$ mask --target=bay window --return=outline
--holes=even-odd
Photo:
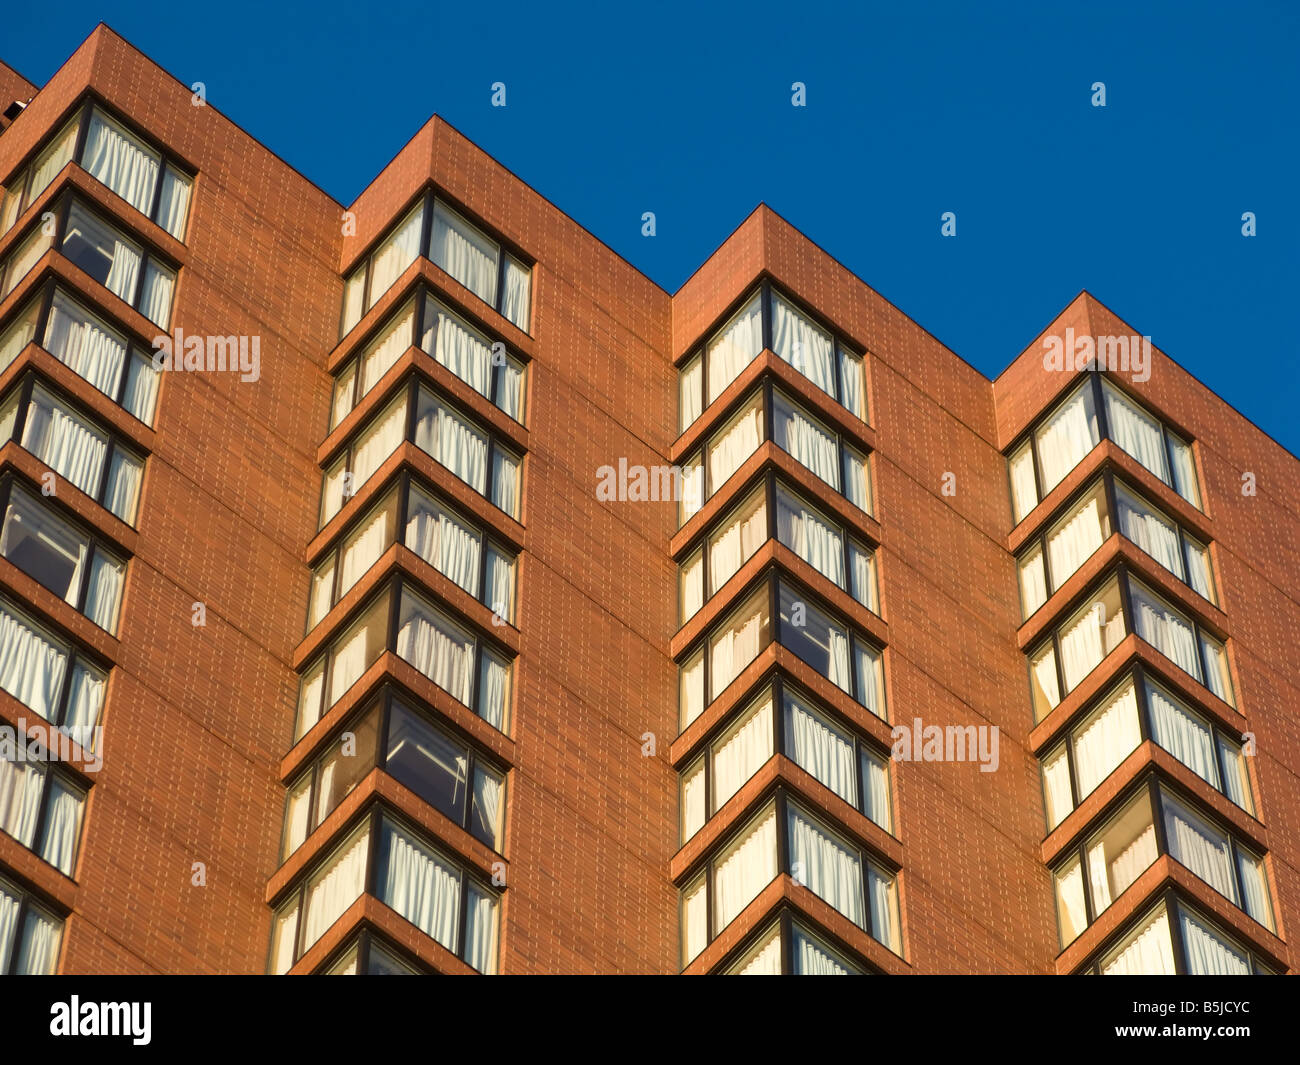
[[[0,212],[0,235],[4,232],[36,201],[68,162],[75,160],[94,178],[178,240],[184,240],[193,179],[172,160],[107,113],[100,105],[85,101],[51,141],[38,153],[31,165],[6,183],[6,194]]]
[[[515,554],[493,539],[489,539],[474,525],[408,474],[403,474],[395,485],[367,513],[359,517],[314,571],[309,605],[308,632],[343,597],[401,535],[401,543],[507,622],[515,620]]]
[[[1056,405],[1007,456],[1014,520],[1018,524],[1103,439],[1109,439],[1199,510],[1200,495],[1191,445],[1127,395],[1106,376],[1090,371],[1065,399]]]
[[[870,972],[859,963],[848,959],[846,954],[832,947],[818,935],[808,930],[786,909],[738,959],[725,969],[727,975],[863,975]]]
[[[112,635],[116,633],[126,567],[126,562],[105,547],[93,536],[61,517],[48,502],[43,502],[9,477],[0,482],[0,512],[4,513],[0,533],[0,555]]]
[[[6,880],[0,878],[0,974],[27,975],[52,975],[58,962],[64,922],[38,902],[33,896]]]
[[[410,440],[448,470],[509,515],[518,518],[520,458],[509,451],[414,377],[345,445],[341,454],[328,466],[324,474],[319,525],[322,529],[402,443]]]
[[[502,249],[500,245],[438,198],[434,203],[428,255],[431,261],[525,332],[529,331],[531,285],[531,268]]]
[[[1195,539],[1157,508],[1115,479],[1114,489],[1119,530],[1124,536],[1211,603],[1217,603],[1208,548]]]
[[[58,211],[60,215],[58,245],[63,255],[119,298],[134,307],[162,329],[169,328],[177,270],[73,199]]]
[[[386,687],[288,787],[280,861],[285,861],[374,768],[381,769],[481,841],[499,852],[503,849],[505,773],[454,734],[415,709],[414,702]]]
[[[438,686],[501,731],[506,732],[512,671],[512,663],[434,604],[402,578],[395,578],[390,585],[370,599],[353,621],[304,672],[300,688],[299,709],[295,739],[301,738],[386,651],[407,661]]]
[[[73,647],[48,632],[7,600],[0,598],[0,688],[51,724],[59,726],[83,748],[93,751],[108,675]]]
[[[126,523],[134,524],[144,464],[142,459],[117,442],[114,438],[30,374],[0,402],[0,443],[13,438],[26,450]]]
[[[715,938],[781,873],[789,874],[794,881],[817,895],[894,953],[902,954],[896,876],[858,846],[823,824],[780,789],[773,798],[720,846],[681,891],[682,962],[685,967]]]
[[[779,674],[710,742],[704,752],[682,771],[680,785],[682,843],[688,840],[775,754],[785,755],[836,794],[888,832],[892,829],[888,754],[869,745],[848,728],[836,722],[801,691]]]
[[[1220,931],[1214,923],[1186,904],[1180,896],[1170,890],[1152,908],[1140,916],[1100,958],[1096,964],[1091,964],[1083,971],[1103,975],[1271,975],[1272,971],[1256,953]]]
[[[771,639],[771,621],[769,589],[764,583],[710,634],[708,641],[709,685],[709,701],[714,700],[755,658]]]
[[[1055,866],[1054,877],[1062,947],[1067,946],[1163,854],[1167,854],[1270,931],[1274,926],[1263,860],[1210,819],[1152,776],[1140,784],[1116,814]]]
[[[1204,685],[1217,697],[1230,705],[1235,705],[1224,645],[1202,629],[1198,623],[1135,580],[1129,579],[1129,591],[1134,617],[1134,630],[1139,636]]]
[[[39,761],[12,761],[0,755],[0,829],[69,877],[73,876],[82,822],[86,793],[70,776]]]
[[[867,421],[866,385],[863,357],[844,346],[830,331],[822,327],[768,282],[763,282],[722,327],[710,336],[700,351],[685,363],[679,373],[679,429],[683,431],[767,348],[856,416]]]

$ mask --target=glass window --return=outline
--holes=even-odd
[[[709,756],[712,762],[712,793],[711,810],[717,812],[774,754],[774,727],[772,715],[772,697],[770,689],[753,702],[711,746]]]
[[[58,960],[64,924],[7,881],[0,879],[0,974],[31,975],[48,975],[54,973]]]
[[[765,438],[763,392],[757,392],[710,440],[706,450],[710,494],[715,494],[758,448]]]
[[[1080,607],[1056,633],[1065,694],[1074,689],[1127,635],[1117,578],[1112,578]],[[1030,655],[1031,688],[1036,720],[1041,720],[1061,699],[1057,676],[1057,658],[1055,646],[1050,640]]]
[[[81,161],[84,168],[143,214],[151,217],[154,197],[162,156],[97,108],[93,108]]]
[[[763,350],[763,336],[761,302],[761,293],[756,293],[706,345],[708,392],[706,406],[715,400]]]
[[[307,952],[364,891],[370,840],[370,824],[367,819],[325,859],[277,912],[273,922],[271,962],[271,972],[278,975],[287,972],[298,958]]]
[[[728,975],[782,975],[781,929],[779,920],[773,924],[745,954],[733,965],[728,969]]]
[[[774,396],[774,415],[773,438],[780,447],[838,491],[841,486],[837,439],[834,434],[805,414],[778,390]]]
[[[1014,523],[1018,524],[1036,505],[1038,498],[1034,466],[1034,455],[1031,442],[1027,440],[1008,458],[1012,494]]]
[[[481,533],[437,499],[417,486],[411,485],[405,531],[406,546],[471,595],[478,599],[483,541]]]
[[[788,689],[784,694],[785,716],[785,749],[794,762],[855,808],[859,808],[856,747],[853,735],[815,710],[808,700]]]
[[[440,200],[435,204],[429,257],[437,265],[481,299],[493,307],[497,307],[498,258],[499,250],[496,244]]]
[[[505,288],[502,297],[501,313],[516,326],[527,334],[530,330],[531,269],[513,257],[507,254],[505,258],[504,271]]]
[[[768,606],[768,587],[765,583],[710,636],[709,645],[711,683],[710,700],[715,699],[757,656],[770,640],[771,622]]]
[[[1103,975],[1173,975],[1176,971],[1167,907],[1162,902],[1139,921],[1135,927],[1110,951],[1101,960],[1099,970]]]
[[[327,468],[324,478],[321,508],[320,527],[324,527],[353,495],[357,494],[371,476],[401,444],[405,437],[407,408],[407,393],[402,391],[360,431],[341,456]]]
[[[1046,417],[1034,434],[1042,477],[1042,491],[1045,496],[1099,443],[1100,435],[1090,379],[1086,379]]]
[[[86,792],[61,774],[38,762],[12,761],[0,755],[0,830],[12,836],[67,876],[73,876]],[[36,839],[39,824],[40,840]]]
[[[707,540],[709,583],[708,593],[710,598],[733,576],[767,539],[768,530],[767,521],[766,492],[761,485],[718,523],[710,533]]]
[[[679,372],[679,432],[683,432],[702,414],[702,387],[703,383],[702,364],[702,355],[696,355]]]
[[[481,494],[488,495],[488,437],[475,426],[428,390],[420,388],[416,423],[415,442],[432,457]]]
[[[844,537],[842,530],[823,516],[820,512],[778,484],[776,498],[778,540],[824,576],[841,588],[846,586]]]
[[[1198,681],[1203,679],[1197,648],[1195,630],[1187,617],[1135,581],[1130,581],[1130,589],[1136,633]]]
[[[679,784],[680,792],[679,796],[681,817],[680,830],[680,838],[683,845],[703,826],[707,819],[707,808],[705,788],[706,775],[705,758],[699,758],[681,774]]]
[[[1086,845],[1089,884],[1095,913],[1100,914],[1134,882],[1157,858],[1156,834],[1149,793],[1144,788],[1122,808]]]
[[[4,280],[0,287],[0,298],[8,295],[31,270],[54,242],[53,236],[47,233],[43,224],[39,224],[15,249],[0,271],[0,279]]]
[[[1172,483],[1161,422],[1132,402],[1108,380],[1102,378],[1102,387],[1109,434],[1118,446],[1167,484]]]
[[[777,875],[777,827],[775,806],[771,805],[742,828],[722,850],[712,864],[713,918],[713,936],[719,934]]]
[[[679,598],[681,614],[681,620],[683,624],[699,610],[704,600],[704,573],[703,548],[698,548],[679,566]]]
[[[704,710],[704,651],[702,647],[689,657],[679,668],[679,700],[681,727],[683,731]]]
[[[791,586],[782,583],[780,587],[780,642],[813,668],[845,691],[853,694],[849,635],[846,629],[799,596]]]
[[[772,350],[782,359],[832,397],[836,394],[836,358],[833,338],[798,311],[777,293],[772,293]]]

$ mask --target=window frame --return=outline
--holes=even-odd
[[[8,958],[0,953],[0,975],[36,975],[32,974],[16,974],[15,967],[27,919],[33,908],[59,927],[59,944],[55,954],[55,962],[51,974],[57,973],[65,941],[67,915],[60,916],[54,907],[47,905],[32,892],[20,887],[14,879],[4,875],[4,871],[0,869],[0,889],[18,900]]]
[[[91,788],[54,761],[46,763],[36,763],[41,779],[39,805],[30,846],[0,826],[0,834],[5,835],[33,854],[46,865],[75,882],[78,862],[81,854],[84,836],[86,806]],[[45,832],[48,827],[53,801],[53,784],[56,778],[65,789],[77,795],[80,800],[79,817],[76,829],[75,842],[68,869],[64,870],[44,857]]]

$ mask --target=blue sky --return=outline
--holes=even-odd
[[[1296,116],[1300,109],[1300,4],[1093,3],[1045,13],[1038,4],[678,4],[355,3],[175,5],[59,0],[57,19],[43,5],[17,4],[6,15],[0,58],[42,83],[102,19],[186,83],[204,81],[209,101],[342,202],[349,202],[435,110],[669,291],[675,290],[760,200],[768,204],[972,364],[995,377],[1083,287],[1089,290],[1291,451],[1300,454],[1298,347],[1287,316],[1300,286]],[[940,215],[957,214],[957,238],[940,237]],[[490,107],[490,85],[507,86],[507,108]],[[807,108],[790,106],[794,81],[807,85]],[[642,212],[656,212],[657,236],[641,236]],[[1257,214],[1258,236],[1241,236],[1244,211]],[[1095,81],[1106,83],[1107,107],[1089,104]]]

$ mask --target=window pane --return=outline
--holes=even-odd
[[[734,795],[773,754],[774,734],[771,693],[769,689],[712,746],[711,755],[713,762],[713,795],[712,810],[717,811]]]
[[[843,447],[844,479],[844,496],[865,513],[872,514],[873,510],[871,499],[870,472],[867,457],[845,443]]]
[[[366,610],[364,614],[337,639],[330,650],[331,664],[330,688],[327,706],[333,706],[381,655],[386,647],[389,595],[381,594]]]
[[[7,327],[0,335],[0,372],[4,371],[18,356],[25,347],[34,340],[40,311],[40,300],[32,300],[23,310],[12,324]]]
[[[1162,903],[1139,923],[1138,927],[1132,932],[1108,955],[1103,958],[1100,965],[1101,975],[1174,975],[1175,965],[1167,911]]]
[[[394,489],[375,507],[364,516],[342,542],[340,553],[340,571],[336,601],[344,596],[378,560],[387,548],[394,542],[398,498],[397,493]]]
[[[698,453],[683,463],[681,469],[682,494],[679,501],[678,514],[679,527],[685,524],[701,507],[703,503],[703,466]]]
[[[1178,437],[1174,433],[1167,431],[1172,457],[1173,486],[1180,495],[1199,509],[1201,504],[1193,454],[1191,445]]]
[[[62,922],[34,906],[28,908],[20,941],[17,946],[12,971],[19,975],[48,975],[53,973],[57,963],[63,928]]]
[[[1157,848],[1154,824],[1148,792],[1144,789],[1089,842],[1087,848],[1088,869],[1093,905],[1096,914],[1100,914],[1157,859]]]
[[[788,807],[788,817],[790,874],[796,882],[806,887],[860,927],[867,927],[863,895],[863,877],[860,858],[857,852],[806,814],[792,802]]]
[[[399,394],[357,437],[352,447],[351,469],[352,477],[351,491],[349,495],[356,494],[372,475],[401,444],[405,435],[407,403],[405,394]]]
[[[369,825],[367,821],[330,855],[306,884],[301,950],[304,954],[363,892],[369,844]]]
[[[1273,920],[1271,904],[1263,860],[1239,846],[1236,849],[1238,870],[1241,880],[1243,896],[1242,907],[1253,919],[1271,931],[1275,930]]]
[[[1245,758],[1242,747],[1222,735],[1219,740],[1219,746],[1224,766],[1224,790],[1228,797],[1240,807],[1253,815],[1254,809]]]
[[[44,226],[40,225],[15,249],[4,267],[2,275],[4,283],[0,290],[0,297],[7,296],[53,244],[53,237],[44,231]]]
[[[1152,739],[1159,745],[1217,789],[1219,782],[1211,731],[1207,725],[1170,694],[1148,680],[1146,687],[1151,720]]]
[[[1070,512],[1050,529],[1047,535],[1047,560],[1051,575],[1053,590],[1060,588],[1102,544],[1112,531],[1103,483],[1098,482]]]
[[[468,794],[468,748],[394,701],[392,706],[386,749],[386,771],[460,826],[464,824]]]
[[[699,610],[703,603],[704,593],[703,583],[704,571],[702,550],[696,550],[679,568],[679,589],[681,609],[681,620],[684,624]]]
[[[150,214],[161,161],[160,155],[96,108],[92,112],[81,161],[84,168],[143,214]]]
[[[343,314],[341,326],[341,335],[346,335],[359,321],[365,311],[364,300],[367,271],[364,262],[345,280]]]
[[[378,743],[379,712],[377,706],[332,743],[321,758],[317,768],[316,801],[310,828],[320,825],[359,784],[364,777],[375,767]]]
[[[1072,691],[1126,636],[1118,582],[1113,578],[1083,607],[1073,615],[1059,633],[1062,663],[1066,691]]]
[[[1108,697],[1074,729],[1071,738],[1075,762],[1076,777],[1080,801],[1087,797],[1141,742],[1136,692],[1133,681],[1129,678],[1118,691]]]
[[[352,360],[337,375],[335,379],[331,412],[330,428],[331,432],[350,413],[354,406],[357,365],[356,360]]]
[[[492,369],[492,346],[485,337],[431,297],[426,299],[421,347],[437,361],[485,397],[490,395]]]
[[[110,398],[116,398],[126,357],[127,345],[123,338],[68,298],[60,291],[56,291],[47,326],[44,346],[53,355]]]
[[[51,778],[41,854],[42,858],[68,876],[73,876],[85,798],[84,794],[68,785],[56,775]]]
[[[681,838],[683,845],[703,826],[707,819],[705,784],[705,758],[700,758],[683,772],[680,779]]]
[[[698,355],[685,365],[679,373],[679,431],[684,431],[698,418],[702,410],[702,357]]]
[[[153,424],[159,383],[160,371],[154,368],[150,359],[138,351],[132,350],[127,373],[127,381],[122,404],[123,408],[148,426]]]
[[[85,614],[90,620],[112,634],[116,634],[126,566],[125,562],[115,558],[100,548],[96,548],[91,563],[85,597]]]
[[[288,789],[286,797],[285,819],[280,857],[281,863],[304,842],[311,828],[311,795],[312,775],[310,771],[303,774],[301,778]]]
[[[1037,544],[1019,560],[1018,567],[1023,617],[1027,618],[1031,616],[1046,602],[1047,596],[1045,571],[1041,546]]]
[[[1178,527],[1155,508],[1116,481],[1115,488],[1119,529],[1124,536],[1162,565],[1181,579],[1185,577]]]
[[[1118,446],[1167,484],[1171,483],[1161,424],[1129,399],[1108,381],[1103,379],[1102,383],[1109,434]]]
[[[22,442],[23,447],[93,498],[97,499],[108,445],[108,437],[51,393],[38,385],[34,387],[27,413]]]
[[[775,807],[770,807],[747,824],[720,853],[713,866],[713,934],[717,936],[777,875],[777,844]]]
[[[531,277],[530,269],[507,254],[504,273],[505,289],[502,300],[501,310],[503,315],[524,332],[529,332]]]
[[[63,254],[93,278],[127,303],[133,303],[138,282],[141,259],[140,249],[114,228],[101,221],[74,202],[70,209],[62,247]]]
[[[376,872],[376,893],[383,902],[449,950],[456,952],[460,902],[461,872],[439,854],[385,818],[381,830],[381,840]]]
[[[851,540],[849,546],[849,556],[851,592],[855,599],[874,613],[879,614],[877,591],[875,556],[874,552]]]
[[[299,913],[298,899],[296,894],[293,899],[276,913],[273,920],[270,970],[272,975],[284,975],[293,965]]]
[[[526,370],[524,364],[507,354],[502,358],[497,359],[495,365],[496,380],[495,389],[495,403],[501,410],[520,423],[524,422],[524,405]]]
[[[1049,640],[1031,657],[1030,664],[1031,695],[1035,713],[1035,721],[1041,721],[1059,703],[1060,699],[1056,656],[1053,644]]]
[[[1189,975],[1248,975],[1250,971],[1248,956],[1180,905],[1178,909]]]
[[[883,655],[879,650],[855,638],[854,643],[854,654],[858,694],[857,699],[874,714],[883,720],[887,720],[883,668]]]
[[[809,320],[778,294],[772,293],[772,348],[777,355],[831,396],[836,394],[834,347],[831,336]]]
[[[1045,808],[1049,832],[1055,829],[1072,810],[1074,805],[1071,791],[1067,745],[1063,743],[1042,760],[1042,768]]]
[[[704,949],[708,941],[707,914],[707,882],[705,874],[701,873],[698,878],[683,890],[681,902],[682,958],[683,966],[687,965]]]
[[[440,201],[435,204],[431,238],[430,259],[485,302],[495,307],[498,269],[498,249],[496,244]]]
[[[1208,548],[1184,534],[1183,538],[1187,568],[1187,580],[1193,590],[1210,602],[1217,604],[1209,552]]]
[[[512,673],[511,663],[487,649],[481,651],[479,704],[477,710],[478,715],[502,732],[507,732],[511,691]]]
[[[1130,592],[1136,633],[1180,667],[1199,681],[1202,677],[1194,632],[1190,622],[1181,613],[1162,601],[1136,581],[1130,581]]]
[[[471,881],[467,885],[467,908],[464,953],[464,960],[479,972],[490,975],[496,973],[497,942],[499,922],[499,901],[496,896]]]
[[[778,485],[777,490],[777,528],[779,541],[819,572],[841,588],[845,587],[844,541],[842,531],[819,512]]]
[[[782,970],[781,930],[779,920],[732,966],[728,970],[728,975],[780,975]]]
[[[765,438],[763,393],[755,394],[745,405],[710,441],[707,450],[709,491],[711,495],[719,491],[731,476],[757,449]]]
[[[475,765],[469,824],[470,833],[497,851],[502,851],[505,780],[501,774],[480,763]]]
[[[821,783],[854,807],[858,807],[855,748],[854,739],[850,734],[819,713],[802,697],[788,690],[785,695],[785,722],[787,750],[793,761]]]
[[[1043,494],[1049,493],[1099,442],[1098,424],[1090,381],[1085,381],[1074,393],[1052,412],[1035,432],[1035,436],[1043,480]]]
[[[1218,828],[1200,817],[1162,788],[1161,793],[1165,830],[1170,856],[1182,864],[1220,893],[1234,902],[1240,904],[1232,860],[1232,849],[1228,836]]]
[[[407,660],[436,684],[468,707],[472,702],[474,655],[474,640],[467,632],[423,600],[404,590],[402,594],[396,646],[398,655]]]
[[[321,716],[321,705],[324,682],[324,655],[318,661],[308,668],[301,678],[295,740],[302,737],[314,726]]]
[[[66,164],[72,159],[80,122],[80,114],[71,119],[48,146],[37,157],[32,167],[30,185],[25,198],[25,206],[30,206],[53,181]]]
[[[415,434],[416,444],[481,494],[487,495],[487,472],[488,441],[485,435],[427,390],[422,389],[420,393]]]
[[[859,975],[863,972],[858,966],[850,962],[837,952],[833,951],[818,939],[805,932],[799,925],[795,924],[792,928],[792,937],[793,971],[795,975]]]
[[[892,834],[892,815],[889,778],[889,760],[863,747],[861,753],[863,797],[862,811],[875,823]]]
[[[414,330],[414,301],[408,301],[388,322],[381,331],[363,350],[358,361],[361,378],[358,399],[368,394],[405,352],[413,346]]]
[[[38,502],[24,490],[14,485],[4,517],[3,531],[0,535],[0,555],[75,608],[88,561],[89,544],[85,537]]]
[[[866,395],[863,357],[840,348],[840,361],[841,396],[844,407],[863,421],[867,421]]]
[[[480,534],[437,500],[412,484],[409,498],[405,537],[406,546],[471,595],[478,598],[481,539]]]
[[[1205,658],[1207,669],[1206,685],[1219,698],[1230,705],[1235,706],[1226,650],[1224,645],[1207,634],[1201,633],[1201,648]]]
[[[492,457],[492,482],[490,499],[501,510],[512,517],[518,518],[520,458],[506,451],[498,445],[493,448]]]
[[[749,664],[769,642],[770,630],[767,588],[765,584],[740,608],[728,618],[710,638],[709,647],[711,670],[711,683],[710,700],[716,698]]]
[[[768,531],[767,524],[766,493],[761,485],[734,510],[720,521],[708,537],[709,565],[709,597],[713,595],[733,576],[767,539]]]
[[[681,727],[683,731],[704,709],[704,652],[700,649],[680,667],[679,678],[679,700]]]
[[[779,599],[780,611],[780,642],[813,668],[845,691],[853,693],[848,632],[815,607],[801,599],[790,586],[783,583],[780,587]]]
[[[706,346],[708,392],[706,405],[711,404],[763,350],[761,303],[761,293],[756,293],[746,304]]]
[[[515,619],[515,558],[489,542],[487,550],[486,571],[486,587],[484,591],[485,604],[500,618],[513,623]]]
[[[1037,504],[1037,495],[1031,444],[1027,441],[1008,458],[1010,472],[1013,506],[1014,522],[1018,524]]]
[[[422,229],[423,207],[423,202],[409,212],[398,226],[375,250],[370,260],[370,285],[367,307],[373,307],[409,265],[414,262],[418,254]]]
[[[143,461],[120,448],[115,447],[110,465],[108,479],[104,494],[104,505],[119,518],[129,524],[135,524],[140,487],[143,476]]]
[[[24,846],[30,848],[34,841],[45,780],[45,769],[40,763],[10,760],[10,756],[0,757],[0,830],[16,839]],[[3,953],[0,951],[0,965],[3,965]]]
[[[184,240],[192,185],[190,178],[169,165],[165,167],[157,216],[158,224],[171,235],[179,240]]]
[[[773,438],[776,444],[838,491],[841,483],[837,440],[835,436],[796,407],[779,391],[774,394],[773,409],[774,413]]]

